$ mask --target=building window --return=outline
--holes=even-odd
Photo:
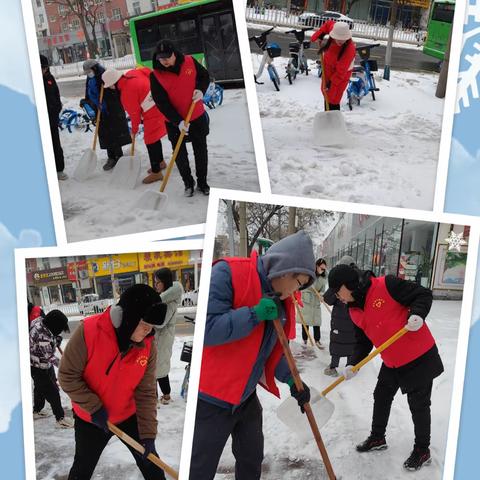
[[[119,8],[116,8],[112,9],[112,20],[121,20],[121,9]]]
[[[62,16],[66,15],[68,12],[68,10],[66,6],[64,5],[58,5],[58,13]]]
[[[61,31],[64,32],[68,32],[69,30],[69,26],[68,22],[62,22],[61,25]]]
[[[132,3],[133,10],[133,14],[135,15],[139,15],[141,13],[140,2],[137,1]]]
[[[50,16],[50,22],[56,22],[56,16]]]
[[[104,22],[105,24],[105,16],[103,12],[98,12],[97,18],[99,23],[103,24]]]
[[[156,10],[157,6],[157,0],[151,0],[151,6],[152,10]]]
[[[71,24],[72,30],[79,30],[80,28],[80,20],[78,18],[74,18],[76,19],[73,19]]]
[[[41,0],[36,0],[36,3],[37,7],[41,7],[42,5]]]
[[[45,269],[50,269],[50,262],[49,258],[42,258],[42,262],[43,268],[41,269],[47,270]]]
[[[44,22],[44,18],[43,14],[39,14],[39,18],[38,16],[40,24],[43,24]]]

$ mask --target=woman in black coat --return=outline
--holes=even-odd
[[[114,168],[119,158],[123,156],[122,146],[131,144],[131,135],[129,130],[125,112],[121,104],[118,92],[114,89],[104,89],[101,115],[98,135],[101,149],[106,149],[108,158],[106,163],[103,167],[104,171]],[[94,110],[96,115],[99,101],[101,86],[103,82],[101,77],[105,70],[96,60],[86,60],[83,65],[83,70],[87,75],[85,97],[84,101],[88,103]]]

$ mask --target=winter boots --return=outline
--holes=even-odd
[[[159,403],[163,405],[168,405],[170,403],[171,399],[170,395],[168,394],[166,395],[162,395],[159,399]]]
[[[185,197],[193,197],[194,193],[195,185],[195,181],[193,184],[189,185],[185,185],[184,194]]]
[[[108,158],[106,163],[103,166],[103,170],[108,171],[114,168],[116,165],[118,161],[118,158]]]
[[[386,442],[385,437],[375,437],[371,434],[365,441],[361,443],[356,446],[356,450],[359,452],[367,452],[377,450],[384,450],[388,448]]]
[[[36,412],[34,410],[33,415],[34,420],[49,417],[50,415],[51,414],[43,410]]]
[[[58,420],[57,420],[56,424],[58,428],[62,428],[65,429],[69,428],[73,428],[74,425],[72,420],[68,418],[65,417]]]
[[[199,183],[197,187],[197,191],[198,190],[206,196],[208,196],[210,192],[210,188],[208,184],[205,182],[203,183]]]
[[[318,348],[321,350],[323,350],[325,348],[324,345],[322,345],[320,341],[316,341],[315,344],[317,347]]]
[[[403,465],[406,470],[413,471],[419,470],[423,465],[427,466],[431,464],[431,457],[430,452],[428,448],[422,448],[415,446],[409,457],[404,463]]]
[[[324,374],[330,376],[334,377],[338,377],[339,375],[336,369],[337,368],[333,368],[327,367],[329,368],[324,369]]]
[[[153,183],[158,181],[163,180],[163,175],[161,171],[159,172],[152,172],[147,175],[142,181],[142,183],[147,184]]]
[[[62,180],[63,181],[68,179],[69,178],[67,174],[62,171],[63,172],[57,172],[57,176],[58,180]]]

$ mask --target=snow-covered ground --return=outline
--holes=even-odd
[[[132,207],[146,190],[159,190],[160,182],[144,186],[140,180],[145,177],[150,166],[146,149],[142,139],[136,143],[136,153],[141,156],[142,169],[136,188],[132,190],[117,189],[109,185],[111,172],[106,172],[101,168],[106,161],[106,151],[97,149],[97,169],[93,177],[83,183],[75,181],[72,177],[74,169],[85,149],[92,148],[93,134],[89,132],[77,131],[70,133],[65,129],[61,134],[61,142],[64,150],[66,167],[65,172],[71,177],[66,181],[60,181],[60,190],[68,242],[79,241],[124,234],[137,233],[165,228],[170,228],[205,222],[208,198],[197,191],[192,198],[185,198],[183,194],[184,186],[178,171],[175,166],[165,191],[169,198],[166,208],[161,211],[149,211]],[[243,89],[225,90],[223,104],[215,110],[209,110],[210,122],[210,134],[207,139],[209,152],[208,179],[210,187],[259,191],[258,178],[245,93]],[[162,141],[165,160],[169,161],[172,151],[170,143],[165,136]],[[66,108],[73,108],[79,111],[79,98],[67,98]],[[191,167],[194,175],[194,160],[191,144],[187,144]],[[129,155],[130,147],[125,146],[124,153]]]
[[[354,141],[352,145],[320,147],[313,144],[313,120],[316,113],[323,111],[323,99],[320,89],[320,83],[314,62],[309,62],[313,71],[309,76],[299,75],[292,86],[283,78],[288,58],[278,58],[275,63],[282,80],[280,93],[275,91],[266,71],[262,77],[263,85],[257,85],[257,89],[272,191],[277,194],[291,194],[336,200],[410,208],[432,209],[444,102],[435,97],[438,74],[391,71],[391,81],[381,80],[379,72],[375,74],[380,91],[376,93],[376,102],[369,96],[363,99],[360,106],[349,112],[345,95],[341,105],[347,129]],[[261,57],[253,54],[254,72],[258,67]],[[292,191],[292,184],[297,188]]]
[[[361,454],[355,451],[355,445],[366,439],[370,431],[374,389],[381,361],[378,357],[364,367],[355,378],[338,386],[327,396],[335,405],[335,412],[327,424],[320,430],[337,478],[344,480],[391,480],[412,479],[412,473],[404,470],[402,464],[409,455],[413,446],[413,426],[406,396],[397,393],[392,408],[387,434],[388,450]],[[427,321],[436,340],[446,371],[434,381],[432,397],[432,440],[431,444],[432,464],[413,474],[416,480],[440,480],[442,476],[448,426],[461,303],[449,301],[435,301]],[[258,387],[259,397],[263,407],[263,428],[265,440],[265,456],[262,479],[267,480],[300,480],[328,478],[316,445],[313,439],[307,443],[298,440],[297,436],[278,420],[275,410],[282,402]],[[290,342],[303,380],[320,391],[335,380],[323,374],[330,361],[328,347],[322,351],[310,346],[304,346],[301,337],[300,325],[297,325],[297,340]],[[230,442],[225,448],[216,480],[234,480],[234,462]],[[321,329],[322,342],[328,346],[330,317],[327,311],[323,309],[323,321]],[[288,387],[281,385],[282,400],[289,397]],[[345,364],[342,358],[340,368]]]
[[[169,377],[172,391],[172,402],[168,405],[159,405],[157,410],[158,430],[156,441],[156,448],[160,458],[178,472],[179,468],[186,402],[180,396],[181,387],[185,373],[185,363],[180,361],[180,355],[184,341],[193,340],[191,336],[177,336],[175,340]],[[60,429],[56,428],[54,416],[51,416],[34,421],[35,447],[37,480],[66,480],[73,461],[75,448],[74,429]],[[97,479],[135,480],[143,478],[128,450],[116,437],[112,438],[101,456],[93,477]],[[70,399],[61,391],[62,403],[66,411],[66,415],[71,417]],[[50,407],[47,402],[45,410],[51,413]]]

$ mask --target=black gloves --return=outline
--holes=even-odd
[[[156,456],[158,456],[158,455],[155,448],[155,439],[144,439],[140,441],[145,450],[144,454],[143,454],[141,459],[146,460],[149,454],[152,453]]]
[[[103,430],[107,433],[109,433],[109,429],[107,424],[108,418],[108,414],[105,408],[102,406],[99,410],[92,414],[91,415],[92,422],[99,428]]]
[[[300,408],[302,413],[305,413],[304,407],[303,407],[306,402],[307,404],[310,400],[310,390],[308,386],[303,382],[302,381],[303,386],[303,390],[302,391],[298,391],[294,383],[290,388],[291,395],[296,399]]]

